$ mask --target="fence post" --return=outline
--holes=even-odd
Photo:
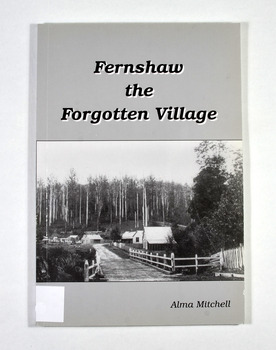
[[[243,246],[240,242],[240,255],[241,263],[240,261],[241,268],[244,268],[243,257]]]
[[[152,251],[150,254],[150,264],[152,264]]]
[[[222,271],[223,263],[224,259],[223,258],[223,248],[221,248],[220,259],[220,266],[219,270]]]
[[[92,272],[91,270],[92,275],[95,273],[95,269],[94,264],[95,266],[95,262],[96,261],[92,260],[92,264],[93,268],[92,266]]]
[[[198,271],[198,256],[199,255],[195,254],[195,263],[196,267],[195,265],[196,275]]]
[[[160,254],[156,253],[157,258],[156,256],[156,262],[157,262],[156,266],[159,267],[159,260],[158,255]]]
[[[84,267],[84,280],[85,282],[89,282],[89,269],[88,271],[89,264],[87,260],[85,260]]]
[[[171,265],[172,273],[176,272],[175,271],[175,256],[173,252],[171,254]]]
[[[166,259],[163,259],[163,263],[166,264]],[[162,267],[166,270],[166,266]],[[165,257],[166,257],[166,254],[162,255]]]

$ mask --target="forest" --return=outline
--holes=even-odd
[[[192,193],[191,188],[187,185],[183,185],[172,182],[157,181],[154,177],[150,176],[145,179],[138,180],[131,177],[125,176],[121,179],[108,180],[106,176],[90,177],[87,180],[87,184],[83,185],[78,182],[77,174],[75,170],[71,169],[67,180],[63,183],[59,183],[53,176],[48,179],[45,185],[42,180],[38,180],[37,191],[37,225],[44,227],[45,232],[49,233],[49,228],[56,223],[64,223],[64,229],[70,230],[78,227],[82,227],[86,229],[102,230],[102,227],[113,226],[116,224],[121,228],[122,223],[131,221],[133,224],[133,229],[151,225],[157,222],[165,223],[168,222],[175,222],[188,225],[191,216],[187,212],[191,198]]]
[[[233,248],[243,243],[243,171],[241,151],[229,150],[226,142],[217,142],[203,141],[194,149],[200,169],[191,186],[157,179],[153,176],[139,179],[125,175],[124,177],[109,179],[104,175],[94,177],[88,176],[86,185],[79,183],[76,170],[71,169],[66,180],[62,183],[57,181],[53,175],[49,177],[45,183],[41,178],[37,182],[36,206],[37,214],[37,240],[40,241],[45,236],[51,235],[57,227],[65,233],[74,230],[82,232],[86,230],[97,230],[104,231],[109,228],[116,228],[118,238],[122,228],[126,222],[131,229],[143,228],[144,226],[171,225],[176,244],[172,244],[172,248],[178,255],[187,256],[197,253],[208,254],[217,252],[222,248]]]

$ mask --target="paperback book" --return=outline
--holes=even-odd
[[[241,25],[236,23],[139,23],[43,24],[37,26],[36,185],[36,324],[48,326],[126,326],[239,324],[244,322],[244,235],[241,55]]]

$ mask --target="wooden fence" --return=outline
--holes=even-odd
[[[141,249],[143,248],[143,244],[141,243],[126,243],[122,242],[118,243],[119,242],[114,242],[111,244],[115,247],[117,247],[126,251],[129,252],[129,248],[132,248],[138,250],[136,249]]]
[[[96,274],[101,271],[100,268],[100,262],[93,260],[92,259],[92,264],[90,267],[88,260],[85,260],[84,267],[84,281],[87,282],[88,282],[94,278],[95,278]]]
[[[223,268],[230,269],[244,269],[244,249],[242,245],[241,245],[237,248],[226,250],[222,250],[221,253],[222,262]]]
[[[129,253],[130,258],[135,259],[141,261],[170,272],[173,273],[177,270],[181,269],[190,268],[195,268],[195,273],[197,273],[199,267],[208,267],[219,268],[219,270],[226,269],[244,269],[244,249],[242,245],[237,248],[227,250],[223,250],[223,249],[219,252],[208,257],[200,257],[196,254],[194,257],[186,258],[175,258],[174,253],[172,253],[168,256],[159,254],[130,248]]]
[[[196,253],[195,257],[185,258],[175,258],[174,253],[171,253],[168,257],[166,254],[160,255],[157,253],[155,254],[143,251],[129,248],[129,254],[130,258],[141,261],[145,263],[149,264],[166,271],[173,273],[180,269],[189,268],[195,268],[195,273],[197,274],[199,267],[219,267],[221,270],[221,261],[220,257],[199,257]]]

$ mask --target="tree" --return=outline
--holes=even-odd
[[[110,238],[114,241],[120,240],[121,238],[120,234],[120,230],[117,226],[113,229],[112,230],[110,236]]]
[[[42,181],[38,181],[37,186],[37,225],[46,227],[46,233],[52,231],[61,225],[65,225],[65,231],[78,228],[84,225],[93,229],[99,229],[101,223],[107,223],[111,226],[117,224],[121,227],[125,222],[134,221],[134,228],[141,228],[148,225],[159,224],[167,222],[173,222],[185,224],[189,223],[190,218],[187,209],[191,196],[191,188],[185,185],[157,180],[152,176],[146,178],[138,179],[126,176],[120,179],[109,180],[104,176],[100,176],[93,178],[89,176],[86,184],[79,184],[75,170],[71,169],[69,175],[64,183],[58,183],[53,176],[47,179],[46,186]]]
[[[234,165],[234,173],[230,175],[225,189],[222,195],[217,209],[206,222],[206,227],[212,237],[217,249],[222,248],[228,249],[236,247],[243,242],[243,182],[242,157],[238,151]]]
[[[225,144],[221,141],[217,142],[209,141],[202,141],[199,145],[199,146],[195,148],[195,150],[197,158],[197,162],[201,167],[201,169],[206,167],[213,166],[219,166],[221,170],[225,170],[225,155],[228,151]]]
[[[104,205],[106,204],[106,200],[108,191],[108,182],[106,177],[104,176],[100,176],[96,178],[95,178],[93,182],[95,189],[96,202],[95,203],[96,223],[96,229],[99,230],[100,223],[100,219]]]
[[[199,174],[194,178],[193,197],[190,203],[189,210],[191,216],[196,222],[200,223],[203,218],[210,215],[218,206],[221,196],[221,195],[225,188],[226,178],[227,178],[225,157],[222,155],[227,152],[225,144],[221,142],[202,141],[195,149],[197,158],[197,162],[201,167]]]
[[[178,256],[190,257],[194,256],[196,251],[195,248],[196,244],[195,239],[192,233],[192,229],[193,225],[192,225],[184,230],[178,227],[179,226],[175,224],[172,226],[172,230],[173,238],[176,243],[174,246],[174,253]]]
[[[192,216],[196,219],[193,233],[199,253],[208,254],[216,252],[223,248],[227,249],[236,247],[243,242],[243,181],[242,158],[241,152],[237,152],[233,167],[234,171],[231,173],[225,173],[220,166],[211,167],[212,162],[209,162],[207,167],[203,168],[195,179],[194,196],[191,202],[190,209]]]
[[[37,187],[36,204],[37,222],[38,225],[42,225],[42,221],[43,205],[43,196],[44,184],[42,179],[38,179],[37,183]]]
[[[213,166],[208,166],[202,169],[198,175],[194,180],[193,192],[194,194],[190,204],[189,211],[192,218],[199,222],[206,216],[208,216],[217,208],[223,192],[225,188],[226,178],[225,172],[221,170],[218,162],[223,161],[219,158],[213,160]]]

